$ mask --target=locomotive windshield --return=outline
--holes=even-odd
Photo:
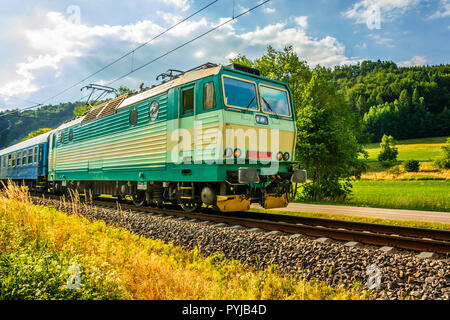
[[[266,113],[273,114],[277,116],[285,116],[290,117],[291,113],[288,92],[287,90],[282,88],[260,83],[258,86],[259,92],[259,99],[256,91],[257,87],[255,82],[223,75],[223,81],[224,101],[226,106],[248,110],[256,111],[259,109],[258,100],[262,110],[261,111]]]
[[[257,100],[256,95],[256,85],[252,82],[237,79],[228,77],[223,77],[224,92],[225,98],[225,104],[228,106],[247,109],[257,110],[258,108]]]
[[[271,87],[264,85],[260,85],[261,106],[264,112],[269,113],[273,113],[279,115],[290,116],[290,111],[289,104],[288,95],[287,91],[273,87]]]

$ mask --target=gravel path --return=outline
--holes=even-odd
[[[331,286],[351,286],[358,280],[365,287],[369,277],[365,272],[373,264],[380,268],[382,274],[380,290],[373,290],[378,297],[385,299],[396,299],[410,297],[417,299],[450,299],[450,265],[448,257],[437,259],[418,259],[415,253],[404,251],[385,253],[372,246],[348,247],[339,242],[332,241],[324,243],[315,242],[313,238],[305,236],[295,237],[284,235],[273,235],[261,232],[252,232],[213,225],[209,225],[163,217],[157,217],[140,213],[124,212],[120,215],[116,210],[95,207],[91,210],[87,209],[80,210],[82,214],[90,218],[103,220],[110,224],[125,227],[134,233],[153,239],[160,239],[167,243],[171,242],[184,248],[191,249],[197,245],[203,255],[210,255],[221,251],[226,258],[234,259],[254,265],[259,264],[262,268],[275,263],[281,272],[302,272],[304,278],[327,282]],[[71,212],[71,206],[64,208],[61,202],[52,200],[32,199],[35,203],[51,205],[65,212]]]

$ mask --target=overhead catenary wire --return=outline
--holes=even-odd
[[[118,62],[122,60],[131,54],[145,46],[168,32],[203,11],[214,4],[220,0],[214,0],[190,15],[169,27],[146,42],[141,44],[132,50],[124,54],[120,57],[91,74],[74,84],[68,87],[40,103],[34,103],[34,105],[25,108],[19,109],[22,111],[32,109],[36,107],[41,106],[47,102],[59,96],[68,91],[81,84],[85,81],[103,71]],[[6,116],[8,113],[0,114],[0,117]],[[16,112],[15,110],[11,112]]]
[[[108,86],[120,80],[141,69],[149,65],[181,48],[212,32],[237,19],[242,16],[256,9],[261,6],[270,1],[271,0],[266,0],[235,16],[216,26],[203,33],[192,39],[161,55],[151,60],[137,68],[132,70],[118,78],[115,79],[107,84]]]

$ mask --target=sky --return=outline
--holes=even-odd
[[[280,50],[290,44],[300,58],[313,67],[318,64],[329,67],[346,64],[352,64],[365,60],[389,60],[403,66],[449,64],[450,42],[450,0],[272,0],[212,32],[170,53],[173,49],[264,1],[261,0],[218,0],[207,8],[123,59],[75,86],[79,82],[209,4],[214,0],[138,0],[122,1],[100,0],[26,0],[22,1],[0,0],[0,110],[15,108],[23,109],[40,103],[49,104],[80,100],[89,92],[79,90],[90,83],[106,85],[164,54],[161,58],[111,84],[115,89],[123,85],[136,90],[142,82],[147,86],[160,83],[155,76],[169,69],[187,70],[207,62],[227,65],[230,59],[240,54],[252,59],[263,56],[269,45]]]

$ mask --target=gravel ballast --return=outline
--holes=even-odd
[[[274,263],[282,273],[301,273],[303,278],[310,280],[323,281],[332,286],[352,287],[356,282],[361,282],[361,288],[366,288],[369,278],[367,271],[370,266],[375,265],[381,270],[381,280],[380,289],[373,291],[377,297],[385,299],[398,299],[411,297],[415,299],[450,299],[450,266],[448,257],[433,259],[421,259],[416,257],[417,253],[400,250],[391,252],[384,252],[373,246],[344,246],[345,242],[328,241],[319,243],[311,237],[268,234],[264,232],[249,232],[245,229],[233,229],[228,226],[209,224],[171,218],[154,216],[143,213],[124,212],[119,213],[114,209],[95,207],[91,208],[81,205],[78,212],[92,219],[101,219],[109,224],[124,227],[135,233],[151,239],[159,239],[167,243],[173,243],[187,249],[197,246],[202,254],[206,256],[221,252],[226,258],[233,259],[264,268]],[[72,212],[72,206],[59,201],[33,198],[35,204],[51,205],[65,212]]]

